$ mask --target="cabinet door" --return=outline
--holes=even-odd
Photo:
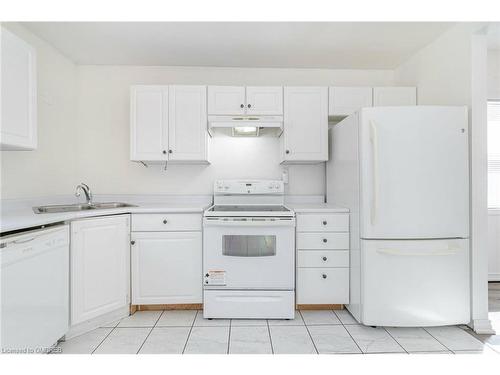
[[[412,106],[417,104],[417,98],[416,87],[375,87],[373,90],[373,106]]]
[[[168,86],[133,86],[131,89],[131,101],[130,105],[131,115],[131,128],[130,143],[131,160],[138,161],[164,161],[168,159]]]
[[[301,162],[319,162],[328,160],[328,87],[284,87],[284,131],[281,142],[282,161]]]
[[[32,150],[37,148],[37,98],[36,75],[36,50],[20,38],[1,27],[1,119],[0,150]]]
[[[329,116],[347,116],[364,107],[372,107],[372,87],[329,87]]]
[[[208,114],[213,115],[240,115],[245,113],[245,87],[241,86],[208,86]]]
[[[74,325],[110,312],[123,307],[127,307],[129,303],[130,235],[130,220],[129,215],[114,216],[79,220],[71,223],[71,324]]]
[[[132,232],[132,304],[171,304],[202,303],[202,237],[201,232]]]
[[[169,160],[174,161],[207,161],[207,147],[208,135],[207,131],[206,86],[169,86],[169,120],[168,124],[169,132]]]
[[[257,86],[253,87],[246,87],[246,113],[256,115],[283,115],[283,89],[281,86],[277,87],[268,87],[264,86],[260,87]]]

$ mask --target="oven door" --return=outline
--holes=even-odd
[[[204,218],[203,256],[204,284],[205,289],[255,289],[278,290],[293,290],[295,283],[295,218]]]

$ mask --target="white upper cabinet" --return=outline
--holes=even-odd
[[[174,161],[206,161],[208,148],[207,115],[207,103],[206,86],[169,86],[169,119],[168,123],[169,137],[169,160]]]
[[[417,91],[416,87],[374,87],[373,90],[373,106],[410,106],[417,105]]]
[[[23,40],[2,27],[1,30],[1,116],[0,139],[0,150],[33,150],[37,148],[37,115],[36,54],[35,49]]]
[[[208,115],[242,115],[246,114],[257,115],[283,115],[283,88],[280,86],[251,86],[247,87],[239,86],[208,86]]]
[[[252,87],[246,87],[246,114],[265,115],[283,115],[283,89],[281,86],[275,87],[261,87],[256,86]]]
[[[373,104],[372,91],[372,87],[329,87],[329,116],[347,116],[364,107],[371,107]]]
[[[210,115],[240,115],[245,113],[245,87],[237,86],[208,86],[208,111]]]
[[[284,131],[280,139],[281,145],[281,162],[319,162],[328,160],[328,87],[284,87]]]
[[[131,90],[131,131],[130,144],[131,160],[138,161],[164,161],[168,159],[168,86],[133,86]]]
[[[74,325],[97,317],[121,308],[127,308],[130,301],[130,215],[117,215],[112,216],[79,220],[71,222],[71,250],[70,254],[71,262],[70,270],[71,288],[71,324]]]
[[[131,101],[130,105],[131,115],[130,157],[133,161],[156,162],[170,161],[175,162],[208,162],[208,143],[206,97],[206,86],[145,86],[141,85],[131,87]]]

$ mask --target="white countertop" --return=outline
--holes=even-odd
[[[211,205],[212,196],[185,196],[163,195],[94,195],[94,202],[122,202],[135,205],[135,207],[125,207],[121,208],[88,210],[83,211],[43,214],[34,214],[32,207],[41,205],[78,203],[73,196],[62,196],[46,197],[17,200],[3,200],[0,215],[0,229],[1,233],[55,223],[83,218],[129,213],[201,213]],[[348,209],[330,204],[320,203],[325,197],[317,196],[287,196],[287,206],[298,213],[328,212],[333,213],[349,213]]]
[[[287,206],[293,210],[297,213],[312,213],[316,212],[329,213],[349,213],[349,209],[331,204],[325,203],[302,203],[298,204],[288,204]]]
[[[0,232],[5,232],[72,220],[89,217],[93,217],[118,214],[131,213],[201,213],[211,205],[211,201],[207,201],[204,199],[176,199],[175,203],[171,198],[160,201],[153,201],[147,198],[145,202],[136,201],[138,199],[124,199],[118,196],[112,199],[107,195],[106,200],[100,198],[95,200],[95,202],[104,202],[114,201],[134,204],[136,207],[128,207],[108,209],[99,209],[74,212],[50,213],[35,214],[32,208],[33,206],[49,204],[45,200],[41,203],[33,204],[36,200],[26,201],[26,204],[19,203],[2,208],[0,215]],[[60,199],[56,199],[53,204],[64,204]],[[71,204],[76,202],[68,200],[66,203]]]

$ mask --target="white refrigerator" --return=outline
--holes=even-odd
[[[329,159],[327,166],[327,202],[350,208],[350,301],[347,308],[361,324],[376,326],[431,326],[469,323],[470,319],[470,287],[468,126],[467,107],[414,106],[410,107],[384,107],[364,108],[330,128]]]

